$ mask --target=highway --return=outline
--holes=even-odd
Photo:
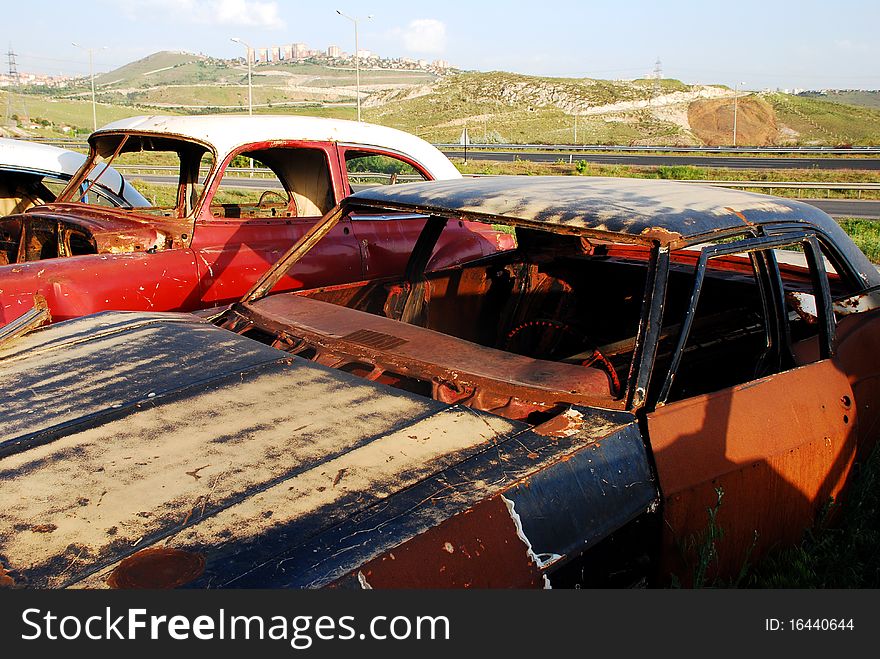
[[[880,200],[811,199],[802,199],[801,201],[812,204],[826,212],[833,217],[850,217],[872,219],[880,219]],[[270,187],[280,189],[280,183],[274,180],[241,178],[235,182],[235,187],[263,189]],[[127,176],[131,179],[138,179],[148,182],[162,184],[177,184],[177,176],[157,175],[134,174]]]
[[[542,152],[468,150],[467,156],[468,160],[480,160],[511,161],[517,159],[535,162],[556,162],[563,159],[567,163],[570,156],[573,161],[582,160],[599,164],[634,165],[643,166],[692,165],[692,166],[743,169],[847,169],[880,170],[880,158],[812,157],[785,157],[763,156],[750,157],[722,156],[658,155],[635,153],[626,154]],[[464,150],[442,150],[449,158],[464,158]]]

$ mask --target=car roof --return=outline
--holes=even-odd
[[[485,223],[494,221],[546,229],[559,228],[571,233],[597,232],[678,245],[762,224],[790,221],[806,222],[836,234],[840,227],[826,214],[810,204],[771,196],[690,183],[645,179],[567,176],[499,176],[377,187],[361,191],[349,197],[349,201],[403,210],[462,215]]]
[[[86,160],[86,156],[80,153],[46,144],[7,138],[0,138],[0,169],[8,171],[33,172],[48,175],[61,175],[67,178],[72,177]],[[125,199],[134,206],[150,206],[149,202],[129,184],[125,183],[120,173],[110,166],[102,175],[100,166],[90,174],[89,179],[94,179],[101,174],[97,184]]]
[[[108,124],[91,135],[90,140],[103,134],[121,131],[134,131],[192,138],[213,146],[220,158],[242,145],[278,140],[327,141],[381,147],[405,154],[423,166],[436,179],[460,178],[459,172],[441,152],[429,143],[411,134],[391,128],[361,122],[304,116],[268,115],[247,116],[235,115],[163,116],[162,115],[132,117]]]

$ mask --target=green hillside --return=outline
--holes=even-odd
[[[797,142],[804,144],[832,144],[875,145],[880,143],[880,110],[843,104],[821,99],[775,93],[764,96],[772,104],[778,121],[798,133]]]
[[[96,85],[100,87],[115,86],[143,86],[151,84],[167,84],[171,82],[192,82],[199,68],[205,68],[207,58],[189,53],[161,51],[113,70],[96,76]]]
[[[686,145],[723,143],[732,132],[733,91],[722,85],[689,85],[673,79],[610,80],[538,77],[505,72],[453,72],[442,76],[423,70],[364,68],[361,72],[363,115],[367,121],[399,128],[436,142],[456,142],[466,126],[473,142]],[[247,108],[247,66],[240,60],[223,60],[189,53],[158,52],[97,77],[98,124],[134,114],[240,112]],[[740,136],[757,144],[880,144],[880,106],[880,92],[840,91],[822,95],[740,94]],[[310,60],[253,66],[253,100],[255,113],[288,113],[355,118],[356,84],[354,69],[326,61]],[[30,118],[43,127],[22,126],[15,130],[47,134],[62,133],[62,128],[91,129],[89,81],[82,79],[73,87],[61,89],[32,87],[24,98]]]
[[[542,142],[546,143],[573,142],[575,138],[575,113],[577,117],[577,143],[627,143],[644,140],[659,143],[689,143],[693,141],[676,125],[655,117],[647,108],[620,112],[615,117],[583,115],[588,108],[614,103],[637,101],[646,102],[654,96],[654,81],[637,81],[623,82],[588,79],[544,78],[501,72],[470,72],[450,76],[441,80],[426,94],[415,94],[402,90],[368,102],[366,120],[406,130],[429,140],[442,142],[457,141],[466,125],[472,140],[502,143]],[[662,80],[662,93],[691,90],[689,86],[674,80]]]

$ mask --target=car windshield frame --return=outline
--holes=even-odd
[[[174,214],[167,219],[194,221],[200,213],[213,179],[218,169],[219,160],[216,148],[207,142],[183,135],[128,130],[124,131],[102,132],[89,138],[89,153],[84,162],[58,196],[56,202],[80,203],[83,196],[89,189],[96,186],[101,187],[101,175],[114,165],[115,159],[123,153],[151,151],[156,152],[177,153],[181,164],[177,173],[177,200],[174,207],[133,207],[120,209],[143,213],[158,209],[173,210]],[[196,183],[182,181],[183,165],[186,161],[191,171],[193,162],[200,163],[205,154],[210,154],[212,162],[203,180],[199,182],[200,166],[196,165]],[[185,207],[185,186],[200,185],[201,189],[188,211]],[[109,158],[98,147],[105,140],[120,140],[118,144],[108,152]],[[175,142],[180,142],[181,149],[166,148],[146,149],[142,146],[153,141],[163,146],[173,146]],[[142,148],[126,150],[125,146],[131,138],[136,139]],[[91,175],[95,169],[103,164],[105,168],[92,179]],[[184,154],[187,150],[189,158],[184,161]]]

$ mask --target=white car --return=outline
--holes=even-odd
[[[21,212],[33,206],[52,202],[87,159],[85,155],[49,145],[14,139],[0,138],[0,217]],[[145,198],[112,167],[103,173],[99,167],[90,175],[89,182],[101,176],[88,192],[91,203],[126,208],[150,206],[150,202]]]

